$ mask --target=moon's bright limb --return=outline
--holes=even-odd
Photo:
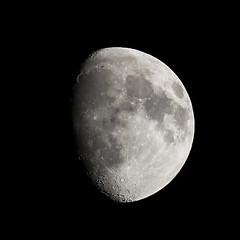
[[[181,82],[171,69],[159,60],[147,54],[134,49],[115,47],[102,49],[92,54],[83,65],[74,88],[73,97],[73,121],[79,155],[86,165],[88,174],[99,189],[112,199],[121,202],[131,202],[145,198],[157,192],[169,183],[181,169],[187,158],[191,149],[194,133],[194,116],[191,102],[186,90]]]

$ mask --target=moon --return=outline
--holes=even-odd
[[[130,48],[112,47],[98,50],[89,56],[83,64],[73,90],[73,127],[79,158],[85,165],[87,174],[95,184],[97,188],[111,199],[118,202],[134,202],[148,197],[156,193],[172,181],[181,169],[189,155],[192,146],[194,134],[194,117],[192,105],[188,94],[183,84],[173,71],[161,61],[146,53]]]

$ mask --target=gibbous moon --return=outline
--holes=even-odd
[[[88,175],[99,189],[114,201],[123,202],[131,202],[143,199],[157,192],[167,185],[178,173],[184,164],[191,150],[194,134],[194,118],[192,104],[185,88],[180,80],[169,67],[159,60],[150,55],[134,49],[117,47],[112,47],[99,50],[88,57],[82,67],[73,91],[73,127],[78,150],[79,158],[85,164]]]

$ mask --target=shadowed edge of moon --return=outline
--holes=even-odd
[[[91,107],[91,111],[97,111],[99,108],[110,105],[115,101],[115,97],[109,97],[106,93],[112,85],[112,81],[114,74],[109,70],[103,68],[100,70],[93,70],[88,73],[81,76],[75,87],[74,102],[74,108],[73,112],[75,125],[75,132],[78,139],[77,141],[79,150],[79,154],[82,154],[85,163],[88,164],[89,171],[95,171],[95,177],[98,174],[104,175],[103,165],[109,168],[117,168],[124,160],[120,153],[122,147],[111,133],[115,127],[120,125],[124,128],[124,122],[118,117],[122,111],[131,112],[136,111],[136,106],[131,105],[129,101],[124,101],[117,107],[109,110],[105,118],[101,118],[95,121],[89,121],[88,108]],[[158,94],[154,92],[150,81],[147,80],[144,74],[139,75],[128,75],[126,79],[126,90],[129,98],[144,99],[143,106],[150,119],[156,120],[161,128],[165,114],[172,114],[178,128],[185,130],[188,117],[188,111],[167,96],[163,90]],[[173,82],[172,87],[177,97],[182,98],[184,95],[184,90],[180,84]],[[166,129],[164,137],[165,141],[170,143],[174,141],[174,135],[172,129]],[[109,132],[108,136],[103,141],[102,132]],[[132,58],[126,58],[127,60],[132,61]],[[97,153],[93,154],[93,149]]]

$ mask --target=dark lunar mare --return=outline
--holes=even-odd
[[[163,89],[153,86],[151,81],[152,75],[156,76],[155,67],[151,68],[153,72],[146,69],[148,65],[144,66],[144,59],[138,63],[138,55],[131,55],[129,50],[123,54],[121,54],[124,49],[119,52],[111,49],[98,55],[97,53],[87,60],[75,86],[73,97],[73,122],[76,141],[80,158],[86,167],[86,172],[99,189],[114,200],[122,202],[139,200],[153,194],[157,188],[163,187],[161,176],[165,169],[159,169],[155,167],[162,163],[157,160],[153,168],[147,168],[143,167],[144,162],[136,162],[136,167],[124,169],[123,161],[128,161],[126,152],[124,152],[123,146],[127,145],[126,150],[131,150],[132,145],[141,143],[129,140],[129,144],[122,143],[121,134],[125,135],[129,126],[127,121],[132,121],[131,116],[137,117],[135,128],[144,134],[141,128],[146,121],[153,125],[157,122],[157,129],[153,129],[153,134],[161,134],[167,144],[166,150],[172,150],[172,146],[178,150],[179,144],[187,131],[190,132],[188,123],[188,119],[192,117],[190,110],[190,106],[185,106],[187,95],[183,87],[175,78],[170,82],[172,89],[167,88]],[[166,163],[167,170],[178,171],[179,166],[184,163],[178,156],[173,156],[174,160],[177,165],[171,166]],[[156,153],[151,151],[147,152],[146,162],[148,163]],[[155,139],[149,142],[150,146],[157,147]],[[132,73],[125,78],[127,79],[122,79],[124,74],[128,74],[128,70]],[[138,181],[137,185],[129,184],[128,180],[134,182]],[[137,157],[142,153],[133,152]],[[163,77],[168,77],[168,74],[163,72]],[[187,147],[188,141],[182,144]],[[166,86],[159,82],[160,87]],[[166,122],[170,118],[170,125]],[[168,118],[163,118],[168,114]],[[140,58],[145,55],[139,55]],[[118,137],[114,136],[119,133]],[[161,72],[161,65],[159,69]]]
[[[117,141],[111,133],[114,128],[118,125],[122,125],[124,123],[118,119],[119,108],[113,109],[111,106],[115,103],[115,98],[109,96],[107,92],[111,86],[111,81],[114,76],[111,71],[102,68],[101,71],[95,70],[91,71],[90,73],[79,76],[78,81],[74,87],[73,110],[73,122],[78,151],[80,157],[88,166],[87,168],[93,171],[98,171],[102,168],[101,164],[110,168],[117,167],[123,160],[120,153],[121,147],[117,142]],[[93,119],[95,113],[102,112],[106,113],[98,119]],[[125,106],[126,109],[129,106]]]
[[[181,85],[176,82],[173,82],[172,85],[172,87],[176,95],[180,98],[182,98],[184,95],[184,91]]]
[[[136,76],[132,75],[128,75],[126,79],[126,83],[125,85],[129,99],[146,99],[143,105],[148,116],[152,119],[158,121],[158,126],[162,129],[163,125],[163,121],[165,114],[173,114],[175,122],[178,128],[186,132],[187,130],[186,124],[189,116],[186,109],[182,107],[166,95],[166,94],[162,89],[158,94],[154,93],[151,82],[147,80],[143,74]],[[183,97],[183,89],[181,85],[175,82],[172,85],[172,87],[178,97],[181,98]],[[167,130],[165,135],[165,139],[168,143],[172,143],[174,140],[174,134],[172,130]],[[126,106],[130,105],[128,100],[128,105],[126,102]],[[128,110],[127,106],[125,110]]]
[[[173,112],[172,103],[172,99],[168,98],[164,92],[162,90],[161,95],[156,95],[158,94],[152,93],[151,95],[147,100],[144,105],[146,111],[150,118],[151,118],[158,121],[160,127],[161,127],[163,123],[163,119],[165,114],[170,114]]]
[[[126,81],[126,87],[128,96],[133,97],[135,97],[139,99],[143,99],[147,97],[151,94],[153,90],[151,84],[148,80],[146,80],[144,75],[142,73],[140,76],[136,76],[132,75],[127,76]]]

